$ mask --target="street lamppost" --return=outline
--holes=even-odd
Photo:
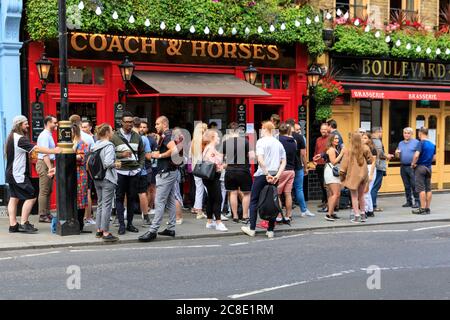
[[[238,106],[237,115],[238,125],[241,130],[240,131],[241,134],[244,135],[246,131],[247,121],[246,117],[247,118],[246,106],[244,103],[244,98],[242,98],[241,101],[240,105]],[[250,65],[243,72],[245,81],[251,85],[255,85],[257,78],[258,74],[258,70],[252,64],[250,61]]]
[[[58,0],[59,32],[58,40],[59,44],[59,67],[60,89],[60,117],[58,129],[58,145],[62,150],[61,154],[56,155],[56,170],[57,192],[57,215],[58,219],[57,230],[57,234],[63,236],[80,234],[80,228],[77,216],[77,205],[76,207],[77,191],[76,156],[72,146],[72,126],[70,121],[68,121],[68,85],[67,62],[67,37],[66,14],[66,0]]]
[[[119,67],[122,79],[125,83],[125,90],[123,90],[119,89],[119,104],[121,101],[123,96],[125,96],[125,105],[126,103],[126,98],[129,93],[128,86],[128,84],[131,80],[133,73],[135,69],[135,65],[130,61],[129,62],[128,56],[126,56],[122,63],[118,65],[120,66]]]
[[[46,86],[48,82],[48,78],[50,70],[52,66],[53,65],[51,61],[46,58],[45,53],[43,53],[40,59],[37,61],[35,63],[37,67],[39,78],[41,82],[42,87],[41,89],[37,88],[35,89],[36,97],[35,102],[39,102],[40,95],[46,92]]]

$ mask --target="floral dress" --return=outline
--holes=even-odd
[[[87,207],[88,199],[88,179],[85,160],[86,160],[86,154],[88,153],[89,149],[88,145],[81,140],[77,145],[76,150],[76,154],[81,156],[80,160],[77,159],[77,209],[84,209]]]

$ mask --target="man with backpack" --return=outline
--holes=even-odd
[[[256,154],[258,162],[258,169],[254,175],[255,178],[252,186],[250,204],[250,226],[244,226],[240,229],[249,236],[254,237],[255,233],[258,207],[265,206],[260,199],[271,202],[266,207],[273,207],[278,200],[274,201],[276,197],[277,193],[276,189],[271,193],[275,192],[275,197],[263,197],[262,192],[265,186],[270,185],[276,185],[286,166],[286,153],[282,144],[274,137],[275,131],[275,127],[273,123],[268,121],[263,123],[262,130],[262,137],[257,141],[256,148]],[[269,226],[266,234],[269,239],[274,237],[274,229],[276,218],[279,212],[274,211],[271,216],[265,216],[269,221]]]
[[[155,216],[148,232],[138,238],[139,241],[148,242],[155,240],[158,235],[175,237],[176,213],[176,197],[175,197],[178,172],[178,165],[182,163],[182,158],[180,160],[177,145],[173,137],[172,132],[169,128],[169,120],[164,115],[156,119],[155,129],[160,136],[159,143],[159,151],[153,152],[151,157],[158,160],[157,165],[156,185],[155,208]],[[164,231],[157,233],[160,227],[162,222],[164,212],[167,207],[169,214],[169,222],[167,227]]]
[[[117,170],[118,176],[118,186],[116,192],[116,208],[119,221],[119,235],[123,235],[126,231],[133,232],[139,232],[139,230],[132,225],[134,212],[137,201],[138,187],[141,169],[144,167],[145,155],[144,146],[140,135],[132,130],[133,126],[133,115],[129,112],[124,112],[122,118],[122,128],[116,131],[111,140],[111,142],[115,145],[116,157],[121,163],[120,169]],[[127,227],[125,227],[124,208],[125,195],[127,199]]]

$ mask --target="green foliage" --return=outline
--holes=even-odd
[[[305,22],[307,16],[312,20],[320,13],[307,4],[299,8],[294,6],[287,1],[271,0],[257,0],[255,5],[249,5],[249,0],[221,0],[217,2],[210,0],[105,0],[101,1],[102,15],[97,16],[95,12],[97,4],[89,0],[84,1],[85,9],[80,11],[77,6],[80,0],[67,0],[68,11],[81,13],[81,31],[88,32],[118,34],[154,35],[158,36],[219,41],[234,41],[288,44],[302,43],[306,45],[310,53],[314,55],[320,54],[326,49],[322,37],[323,21],[317,23],[313,22],[307,26]],[[31,39],[36,41],[54,39],[58,36],[57,28],[58,20],[57,0],[29,0],[26,7],[27,19],[27,30]],[[133,25],[128,20],[131,14],[135,17],[136,21]],[[119,17],[116,21],[112,17],[113,11],[117,11]],[[164,31],[160,29],[160,25],[163,20],[167,27]],[[188,31],[192,24],[197,31],[193,34]],[[207,36],[203,31],[207,25],[211,33]],[[270,32],[269,28],[272,23],[276,28],[276,32]],[[218,31],[221,26],[226,34],[219,36]],[[143,24],[147,18],[151,24],[148,28]],[[181,32],[176,32],[175,27],[178,23],[181,27]],[[234,37],[231,32],[234,26],[238,32]],[[257,30],[260,25],[265,32],[259,34]],[[302,22],[299,27],[295,27],[295,20]],[[280,27],[283,22],[286,26],[286,30],[282,31]],[[249,34],[244,33],[247,26],[250,30]]]
[[[331,106],[318,106],[316,109],[316,113],[315,115],[317,120],[321,121],[322,120],[326,120],[331,118],[332,116],[332,110]]]
[[[332,50],[339,53],[347,55],[364,56],[381,56],[389,54],[389,45],[384,41],[385,37],[384,32],[380,31],[380,36],[378,39],[375,35],[376,31],[365,32],[363,28],[350,25],[338,25],[335,30],[335,35],[338,40],[335,43]]]
[[[375,35],[376,29],[369,32],[365,32],[363,27],[356,27],[352,25],[338,25],[335,30],[336,41],[332,49],[334,51],[345,55],[364,56],[388,56],[401,59],[421,59],[432,60],[437,59],[445,61],[450,61],[450,54],[445,54],[447,48],[450,48],[450,34],[435,35],[433,32],[405,29],[397,30],[390,33],[391,41],[388,45],[385,41],[386,34],[380,29],[380,37],[376,39]],[[436,51],[439,47],[441,54],[437,56]],[[427,48],[431,48],[431,53],[427,53]],[[407,47],[408,43],[412,46],[409,50]],[[400,46],[395,45],[400,39]],[[420,46],[420,51],[415,50]]]

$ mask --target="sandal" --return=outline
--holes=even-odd
[[[52,219],[47,215],[40,215],[39,218],[39,222],[42,223],[51,223],[52,221]]]

